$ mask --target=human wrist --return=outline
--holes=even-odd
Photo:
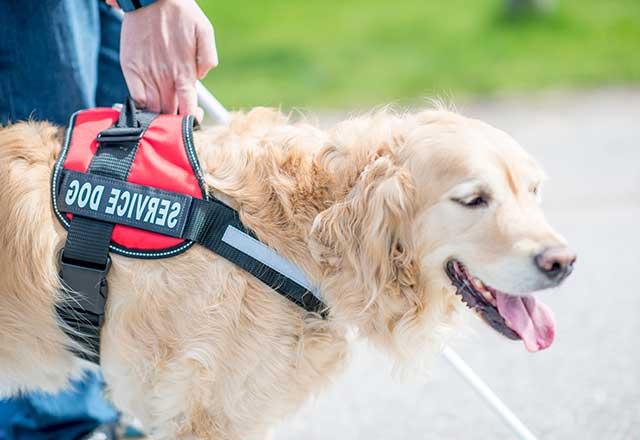
[[[121,9],[125,12],[131,12],[156,2],[158,0],[116,0]]]

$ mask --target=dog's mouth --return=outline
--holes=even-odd
[[[485,285],[479,278],[473,276],[462,263],[456,260],[449,260],[446,265],[446,271],[453,284],[457,289],[456,293],[468,307],[478,313],[487,324],[507,338],[515,340],[522,339],[528,351],[533,352],[547,348],[552,344],[555,334],[555,323],[552,311],[544,304],[532,296],[511,295]]]

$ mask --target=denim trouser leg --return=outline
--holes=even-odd
[[[113,103],[122,102],[128,94],[128,90],[122,72],[119,61],[120,41],[121,18],[112,8],[105,4],[100,2],[99,7],[100,8],[101,42],[99,50],[97,89],[95,99],[95,105],[101,107],[110,107]]]
[[[27,119],[47,120],[65,126],[69,116],[78,109],[109,105],[124,98],[128,92],[118,62],[120,19],[110,8],[97,0],[10,0],[3,2],[0,13],[0,124]],[[76,439],[92,430],[99,424],[114,421],[117,417],[116,412],[101,398],[102,380],[99,375],[88,374],[85,381],[74,385],[76,390],[55,395],[33,394],[0,402],[0,440]]]
[[[46,120],[65,126],[70,114],[79,109],[111,104],[122,100],[127,91],[118,62],[120,19],[108,6],[96,0],[10,0],[3,4],[0,16],[0,123],[27,119]]]
[[[2,401],[0,405],[0,440],[76,440],[91,432],[101,423],[115,422],[118,418],[116,411],[102,398],[102,381],[96,374],[87,372],[85,380],[81,382],[75,382],[72,389],[55,395],[36,393],[24,397]]]

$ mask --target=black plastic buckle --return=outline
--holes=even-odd
[[[59,253],[59,260],[60,274],[65,288],[75,293],[72,307],[87,311],[97,316],[99,320],[99,324],[102,324],[105,312],[105,307],[108,294],[108,289],[107,276],[111,266],[111,259],[109,256],[104,267],[100,268],[85,266],[65,261],[63,250]]]
[[[97,139],[98,143],[116,143],[137,142],[142,136],[144,129],[140,127],[111,127],[111,128],[104,130],[98,134]]]

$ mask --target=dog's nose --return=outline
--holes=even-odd
[[[535,256],[534,261],[539,270],[543,273],[552,281],[558,284],[561,282],[572,272],[573,266],[577,258],[575,253],[565,246],[559,246],[555,247],[550,247],[545,249],[540,253]]]

